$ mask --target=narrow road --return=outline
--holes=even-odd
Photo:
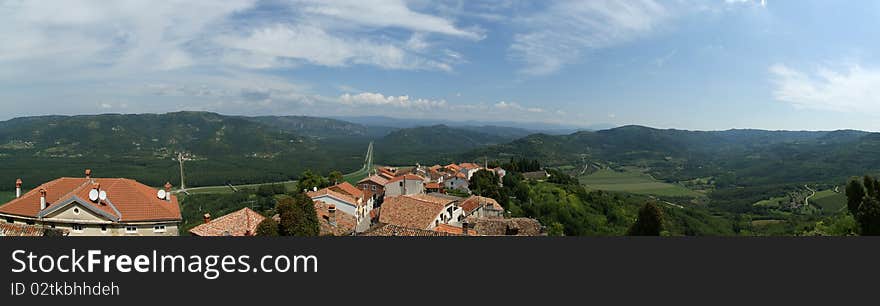
[[[812,189],[807,185],[805,183],[804,187],[812,192],[812,194],[806,197],[805,200],[805,206],[808,206],[809,204],[809,199],[816,195],[816,191]]]

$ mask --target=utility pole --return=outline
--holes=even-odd
[[[181,188],[180,186],[181,191],[185,191],[186,190],[185,185],[184,164],[184,156],[182,152],[178,152],[178,157],[180,172],[180,180]]]

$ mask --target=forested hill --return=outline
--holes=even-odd
[[[790,183],[840,180],[853,175],[860,175],[880,169],[880,134],[849,130],[833,131],[776,131],[754,130],[694,131],[667,129],[657,129],[640,126],[625,126],[596,132],[582,132],[558,136],[538,134],[519,139],[509,143],[480,148],[464,154],[465,159],[486,156],[493,158],[523,157],[540,160],[551,165],[564,165],[581,164],[585,160],[595,160],[623,164],[642,166],[659,178],[675,181],[711,176],[716,177],[719,187],[730,186],[786,182]]]
[[[480,147],[508,142],[516,138],[510,135],[497,135],[502,129],[488,129],[489,133],[478,131],[472,128],[456,128],[443,125],[435,125],[423,127],[400,129],[376,141],[376,151],[377,161],[381,163],[398,164],[433,163],[452,162],[458,154]]]
[[[258,117],[242,117],[246,119],[264,124],[290,132],[306,136],[323,138],[338,137],[361,137],[378,138],[386,135],[396,128],[392,128],[379,126],[369,126],[335,119],[303,116],[260,116]]]
[[[177,112],[165,114],[62,116],[50,116],[19,118],[0,122],[0,177],[8,179],[22,177],[29,187],[60,176],[80,176],[84,168],[92,168],[98,176],[119,176],[135,178],[154,185],[163,184],[165,180],[178,181],[176,153],[180,152],[188,154],[191,160],[187,164],[190,185],[222,184],[229,180],[244,182],[280,181],[291,178],[307,168],[328,172],[332,168],[357,168],[366,146],[352,147],[323,146],[315,139],[243,118],[202,112]],[[0,189],[7,189],[5,185],[0,185]]]

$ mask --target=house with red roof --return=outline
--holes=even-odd
[[[380,223],[389,224],[406,228],[431,230],[442,224],[457,223],[456,215],[460,212],[460,208],[456,205],[457,201],[453,198],[441,197],[423,194],[415,195],[404,195],[386,198],[381,210],[379,221]]]
[[[421,194],[425,193],[425,178],[414,174],[406,174],[404,175],[398,176],[388,180],[384,187],[385,197],[391,197],[403,195]]]
[[[321,201],[325,203],[334,205],[337,211],[353,216],[357,222],[357,232],[364,231],[370,227],[371,223],[371,213],[374,207],[374,200],[369,192],[359,189],[347,182],[346,182],[308,193],[308,196],[314,201]]]
[[[67,231],[70,236],[178,236],[178,226],[182,219],[177,197],[170,192],[171,184],[166,184],[164,189],[158,189],[147,186],[134,180],[122,178],[92,178],[90,170],[86,170],[85,177],[64,177],[43,184],[24,194],[19,191],[16,198],[0,207],[0,218],[7,223],[32,225]],[[18,191],[22,183],[17,182]]]

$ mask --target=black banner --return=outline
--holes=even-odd
[[[771,301],[835,302],[872,292],[877,283],[858,280],[860,276],[877,275],[880,240],[864,238],[458,238],[347,237],[341,238],[158,238],[121,239],[68,237],[64,238],[1,238],[3,301],[39,303],[109,304],[258,303],[287,305],[309,303],[382,305],[387,304],[474,304],[482,302],[546,305],[564,302],[581,305],[686,302],[705,304],[736,302],[761,305]],[[189,265],[184,273],[178,260],[174,272],[158,263],[164,257],[182,259]],[[224,262],[233,272],[222,272]],[[90,255],[97,259],[90,265]]]

